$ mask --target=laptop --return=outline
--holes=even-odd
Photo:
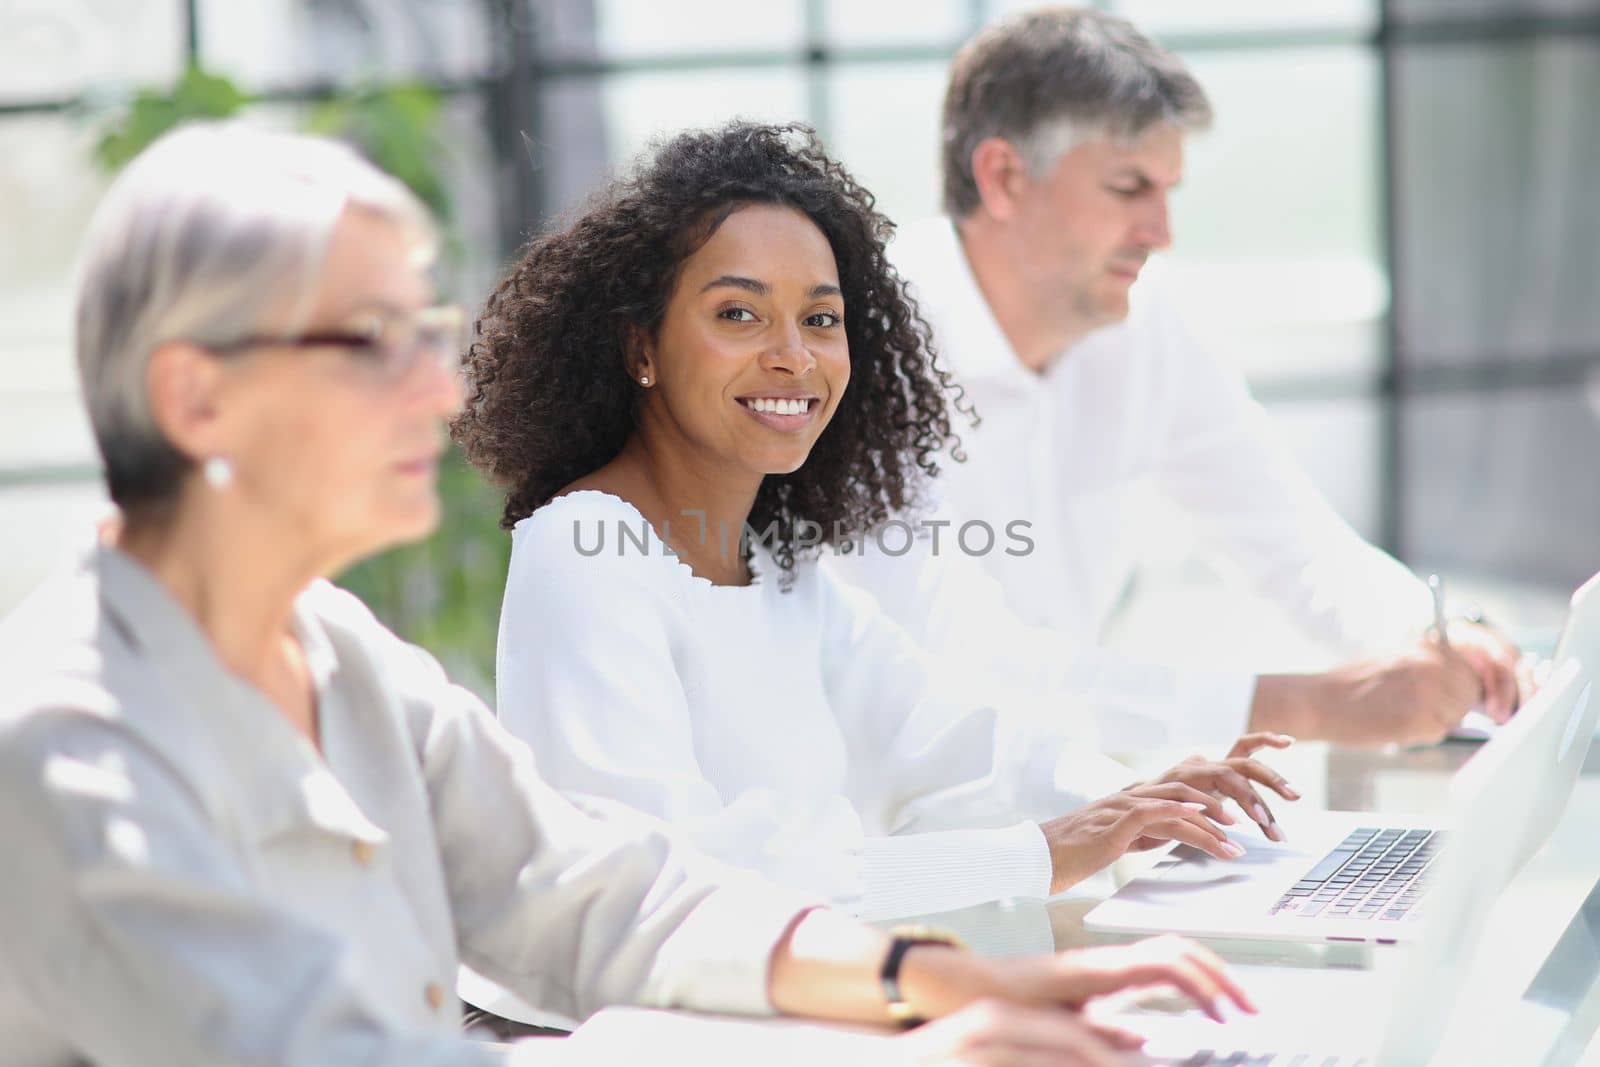
[[[1455,834],[1463,837],[1462,847],[1492,862],[1516,841],[1518,867],[1552,830],[1575,784],[1600,705],[1587,699],[1600,659],[1600,578],[1597,574],[1575,592],[1555,661],[1557,668],[1575,671],[1576,687],[1548,684],[1458,772],[1458,777],[1478,789],[1507,797],[1508,810],[1485,826],[1448,828],[1439,818],[1375,813],[1279,809],[1287,842],[1271,843],[1252,826],[1229,828],[1229,837],[1247,850],[1238,860],[1217,860],[1189,846],[1179,846],[1150,872],[1134,879],[1086,915],[1084,925],[1092,931],[1139,934],[1169,932],[1206,937],[1394,943],[1413,939],[1427,908],[1428,885],[1444,844]],[[1481,763],[1494,772],[1467,771]],[[1501,832],[1506,826],[1523,828],[1519,834]]]
[[[1526,784],[1506,769],[1553,738],[1556,773],[1564,778],[1587,751],[1600,698],[1590,699],[1593,684],[1575,659],[1567,659],[1528,707],[1503,732],[1525,734],[1521,745],[1485,747],[1451,782],[1450,818],[1460,829],[1434,862],[1437,870],[1417,942],[1389,974],[1333,970],[1311,971],[1280,968],[1235,967],[1236,978],[1257,989],[1262,1015],[1237,1018],[1221,1027],[1192,1009],[1176,1016],[1132,1010],[1114,1020],[1145,1032],[1150,1041],[1130,1063],[1192,1067],[1416,1067],[1429,1063],[1446,1037],[1494,905],[1523,863],[1549,835],[1561,809],[1522,794]]]

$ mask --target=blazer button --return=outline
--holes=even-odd
[[[352,844],[352,854],[357,863],[364,867],[370,867],[374,863],[377,853],[377,845],[367,840],[357,839]]]
[[[446,1001],[446,994],[444,988],[437,983],[429,982],[425,988],[424,997],[430,1009],[436,1012],[442,1009]]]

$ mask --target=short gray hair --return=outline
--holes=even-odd
[[[1097,11],[1048,6],[1026,12],[985,29],[960,50],[954,60],[944,103],[941,136],[944,210],[955,218],[967,217],[981,202],[972,170],[972,155],[983,139],[999,136],[1017,146],[1035,176],[1046,175],[1065,152],[1088,137],[1103,136],[1132,141],[1160,122],[1188,130],[1202,129],[1211,122],[1211,108],[1202,88],[1179,59],[1144,36],[1126,20]]]
[[[92,219],[82,250],[77,294],[75,347],[84,399],[104,465],[110,496],[125,512],[170,502],[193,463],[162,437],[150,413],[145,382],[150,356],[163,343],[177,340],[220,346],[263,331],[285,337],[303,327],[314,298],[320,269],[336,226],[347,207],[369,210],[414,232],[423,254],[432,255],[438,240],[426,207],[402,184],[338,142],[229,123],[195,123],[165,135],[138,156],[113,183]]]

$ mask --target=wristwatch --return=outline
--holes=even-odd
[[[915,925],[911,926],[898,926],[890,929],[891,943],[880,972],[880,979],[890,1019],[904,1029],[911,1029],[928,1021],[917,1015],[904,998],[899,979],[901,966],[906,952],[915,946],[938,945],[963,951],[967,947],[955,934],[935,927]]]

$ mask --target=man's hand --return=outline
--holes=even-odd
[[[1253,729],[1284,730],[1298,737],[1353,745],[1418,744],[1440,741],[1482,697],[1484,690],[1467,652],[1443,645],[1433,638],[1422,638],[1400,655],[1357,661],[1317,675],[1262,675],[1258,680],[1251,718]]]
[[[1491,627],[1462,620],[1449,622],[1447,629],[1450,646],[1466,660],[1478,677],[1482,692],[1482,711],[1494,721],[1502,724],[1532,695],[1534,687],[1529,664],[1518,647],[1506,637]]]

